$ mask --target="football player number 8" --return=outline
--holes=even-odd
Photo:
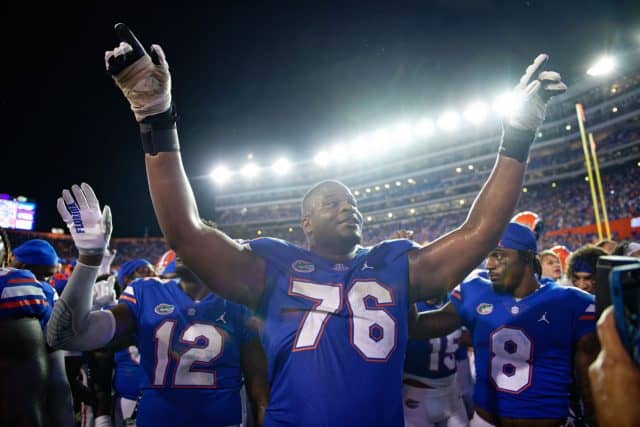
[[[533,345],[529,337],[520,329],[509,327],[503,327],[494,331],[491,335],[490,341],[491,361],[491,376],[498,390],[511,393],[520,393],[530,385],[532,380],[532,365]]]
[[[352,286],[347,294],[347,302],[350,313],[350,340],[353,346],[366,361],[385,361],[396,346],[396,322],[383,307],[394,304],[390,291],[375,281],[357,281]],[[338,285],[293,281],[289,294],[311,299],[316,302],[313,309],[306,314],[298,330],[293,347],[293,352],[316,349],[330,315],[339,311],[342,307],[342,287]]]
[[[205,367],[221,355],[223,348],[223,337],[213,325],[200,323],[191,324],[181,333],[179,341],[191,347],[181,354],[176,354],[171,347],[172,339],[177,322],[173,320],[166,320],[156,330],[154,340],[156,352],[153,386],[162,386],[171,384],[175,387],[204,387],[211,388],[215,387],[215,372]],[[169,363],[172,357],[177,358],[178,362],[171,383],[168,377]],[[202,344],[198,342],[202,339]]]

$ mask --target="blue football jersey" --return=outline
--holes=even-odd
[[[242,417],[240,394],[242,379],[240,360],[240,347],[257,336],[246,326],[251,314],[247,308],[210,294],[200,301],[194,301],[180,288],[178,280],[164,280],[152,278],[134,281],[124,291],[120,298],[131,310],[136,321],[136,341],[144,374],[142,380],[140,401],[137,414],[138,425],[167,426],[188,425],[227,426],[241,423]]]
[[[408,294],[409,272],[407,253],[418,245],[407,240],[386,241],[372,248],[359,248],[352,261],[337,264],[287,242],[269,238],[260,238],[250,242],[250,249],[266,260],[266,282],[258,313],[265,321],[260,335],[267,356],[271,393],[264,426],[402,426],[404,421],[401,393],[404,358],[408,333],[407,321],[409,302]]]
[[[513,418],[536,418],[565,419],[568,413],[570,385],[573,381],[573,359],[575,344],[585,334],[595,331],[595,305],[593,296],[576,288],[559,286],[555,284],[541,284],[537,291],[519,300],[508,294],[500,294],[493,291],[490,281],[477,277],[458,285],[451,293],[451,299],[464,323],[472,333],[477,377],[474,395],[476,405],[497,416]]]
[[[114,362],[115,366],[113,380],[113,388],[119,396],[122,396],[128,399],[137,400],[140,388],[143,381],[144,372],[140,364],[140,357],[138,348],[132,345],[127,348],[120,350],[114,353]]]
[[[456,372],[456,354],[459,349],[459,341],[461,334],[461,330],[459,329],[443,337],[435,338],[424,340],[415,340],[409,339],[407,346],[405,365],[404,369],[405,373],[425,378],[430,378],[435,379],[448,377],[452,375]],[[444,304],[433,305],[423,302],[416,303],[418,313],[439,309]]]
[[[36,278],[33,273],[27,270],[10,268],[0,268],[0,319],[10,317],[32,317],[38,319],[43,327],[50,317],[53,303],[56,298],[55,290],[46,283],[46,289]]]

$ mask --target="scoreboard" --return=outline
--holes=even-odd
[[[36,207],[36,203],[29,201],[22,201],[10,199],[7,195],[2,194],[0,197],[0,227],[25,230],[32,230],[34,226]]]

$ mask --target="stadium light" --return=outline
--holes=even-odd
[[[278,175],[284,175],[288,173],[290,171],[291,167],[291,163],[285,158],[280,158],[274,162],[272,166],[273,171]]]
[[[601,58],[597,61],[587,70],[587,74],[591,76],[600,76],[607,75],[615,69],[615,60],[611,57],[606,56]]]
[[[348,148],[345,144],[339,143],[332,145],[332,147],[330,153],[332,158],[336,160],[338,163],[342,163],[348,160],[349,156],[348,155]]]
[[[218,166],[211,171],[210,176],[213,181],[219,184],[223,184],[228,181],[231,176],[232,176],[232,172],[225,166]]]
[[[400,144],[406,144],[412,142],[413,134],[413,128],[408,122],[402,122],[397,124],[392,128],[391,133],[394,141]]]
[[[314,156],[314,161],[318,166],[323,167],[327,166],[329,162],[330,158],[330,157],[328,152],[323,150],[316,154],[315,158]]]
[[[455,130],[458,126],[460,121],[460,117],[458,113],[454,111],[447,111],[440,116],[438,120],[438,126],[442,129],[446,131],[451,131]]]
[[[255,177],[259,174],[259,170],[258,166],[253,163],[247,163],[241,170],[241,174],[246,178],[251,179]]]
[[[362,152],[366,151],[370,154],[379,154],[385,151],[389,148],[391,144],[394,139],[393,135],[390,131],[385,129],[381,129],[370,134],[358,141],[359,145],[359,148]],[[366,141],[366,149],[363,147],[365,146],[364,141]]]
[[[416,137],[421,138],[426,138],[432,135],[434,131],[434,125],[433,121],[427,118],[425,118],[420,120],[415,124],[413,132]]]
[[[357,136],[349,145],[349,149],[353,158],[356,159],[360,159],[364,157],[368,154],[370,150],[368,144],[367,138],[363,136]]]
[[[519,98],[515,92],[511,91],[502,94],[495,98],[492,104],[492,109],[501,116],[506,116],[510,114],[520,108],[522,104],[522,99]]]
[[[487,114],[487,107],[485,103],[481,101],[476,101],[471,103],[464,112],[463,115],[464,118],[471,123],[477,125],[485,121]]]

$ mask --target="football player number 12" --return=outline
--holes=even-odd
[[[365,360],[372,361],[384,361],[389,357],[396,345],[397,325],[395,319],[383,308],[394,303],[391,291],[374,281],[356,281],[348,291],[346,301],[350,314],[350,340],[352,345]],[[299,296],[315,301],[314,309],[307,313],[298,329],[293,348],[293,352],[315,349],[320,341],[322,334],[331,314],[339,312],[343,305],[342,286],[338,284],[321,284],[293,280],[288,294]]]
[[[205,387],[210,388],[215,387],[215,373],[211,369],[207,369],[207,365],[220,356],[223,350],[223,338],[219,331],[212,324],[198,323],[193,323],[182,331],[179,338],[180,342],[191,348],[181,354],[173,352],[171,346],[173,336],[178,322],[174,320],[166,320],[156,329],[154,338],[155,350],[155,364],[153,386],[164,386],[170,384],[174,387]],[[172,379],[168,379],[169,362],[172,357],[177,358],[177,365]],[[203,344],[199,344],[199,339],[203,339]],[[196,370],[200,366],[202,370]]]

